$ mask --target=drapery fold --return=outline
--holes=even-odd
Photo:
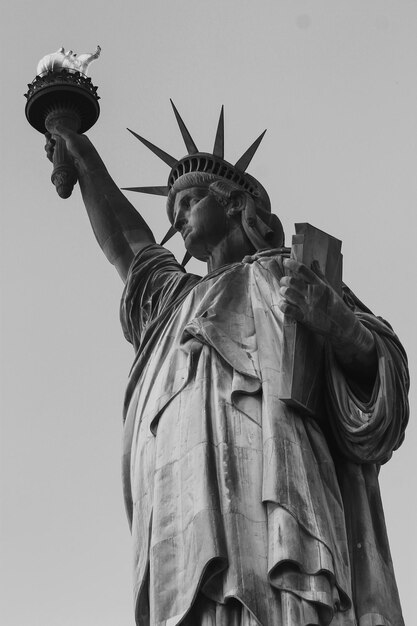
[[[355,390],[355,385],[345,377],[329,347],[326,352],[327,361],[326,374],[328,408],[334,417],[330,424],[340,452],[351,461],[358,463],[372,463],[381,464],[387,461],[403,441],[405,428],[408,420],[408,404],[407,397],[409,385],[406,356],[398,339],[389,326],[376,317],[364,312],[356,311],[359,319],[373,334],[377,353],[378,367],[378,375],[370,398],[364,401]]]

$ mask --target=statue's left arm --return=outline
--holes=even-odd
[[[335,291],[324,278],[320,271],[318,264],[311,269],[293,259],[286,259],[283,264],[288,274],[280,280],[280,294],[282,298],[279,306],[282,312],[310,328],[314,332],[325,336],[328,340],[340,365],[349,376],[362,382],[373,383],[377,370],[377,356],[374,338],[372,332],[362,324],[354,312]]]
[[[408,420],[408,393],[409,381],[406,355],[397,337],[388,324],[367,311],[349,290],[345,290],[344,297],[338,295],[327,282],[315,264],[310,268],[292,259],[285,259],[284,265],[288,274],[280,280],[281,310],[312,330],[326,338],[326,394],[331,426],[341,452],[352,461],[359,463],[382,463],[389,459],[392,453],[402,442],[404,430]]]

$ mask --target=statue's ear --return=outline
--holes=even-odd
[[[248,194],[240,190],[236,190],[231,193],[226,212],[228,216],[235,215],[241,213],[246,209],[247,201]]]
[[[238,190],[232,193],[227,210],[227,215],[230,216],[240,214],[242,218],[249,226],[253,227],[257,222],[257,217],[255,201],[251,194]]]

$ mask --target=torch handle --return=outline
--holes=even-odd
[[[78,178],[77,173],[72,156],[68,152],[65,141],[62,137],[54,132],[57,125],[61,125],[78,133],[80,126],[80,119],[76,111],[59,108],[50,112],[47,116],[45,121],[45,125],[47,129],[52,135],[55,142],[53,157],[53,171],[51,177],[51,182],[55,185],[58,195],[62,198],[66,199],[71,195]]]
[[[59,135],[52,135],[55,141],[55,145],[53,157],[53,171],[51,177],[51,182],[55,185],[57,192],[60,197],[65,199],[69,197],[72,193],[73,188],[77,181],[77,172],[72,158],[68,153],[65,142]]]

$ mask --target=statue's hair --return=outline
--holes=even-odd
[[[227,207],[230,203],[233,192],[237,192],[236,186],[227,181],[222,180],[218,180],[211,183],[208,188],[211,195],[214,195],[218,203],[222,205],[223,207]]]
[[[215,193],[221,203],[224,204],[224,200],[230,201],[232,193],[238,191],[244,193],[253,198],[256,208],[267,212],[271,211],[269,199],[268,195],[263,190],[256,196],[251,194],[238,185],[229,180],[211,173],[199,172],[189,172],[178,178],[170,189],[167,200],[167,211],[171,224],[173,221],[173,212],[176,194],[180,191],[193,187],[203,187],[208,188]],[[250,175],[246,174],[247,178]]]
[[[255,197],[251,194],[240,187],[225,179],[218,179],[210,184],[208,188],[210,193],[214,195],[219,203],[223,206],[227,207],[230,203],[232,196],[236,193],[242,193],[252,198],[254,202],[256,210],[266,210],[264,203],[260,197]]]
[[[236,193],[241,193],[246,195],[248,199],[246,207],[242,212],[241,217],[243,228],[248,238],[256,250],[272,247],[280,247],[284,245],[284,233],[282,225],[277,216],[271,213],[269,202],[266,209],[262,197],[254,196],[248,192],[243,190],[232,182],[224,179],[220,179],[211,183],[208,188],[210,193],[214,195],[216,199],[225,209],[231,204],[232,196]]]

